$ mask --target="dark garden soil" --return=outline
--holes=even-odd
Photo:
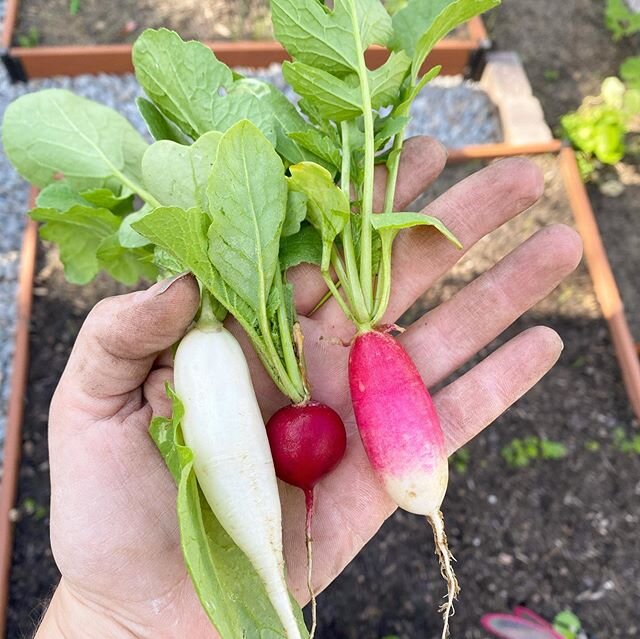
[[[16,35],[16,43],[22,38],[31,39],[32,46],[40,45],[103,44],[133,42],[143,29],[165,27],[175,30],[184,38],[208,41],[227,40],[267,40],[272,38],[268,0],[111,0],[107,2],[100,0],[79,0],[79,9],[75,15],[70,15],[70,0],[21,0]],[[460,38],[468,33],[464,27],[455,31]]]
[[[552,1],[509,0],[485,16],[485,25],[498,48],[518,51],[522,58],[535,94],[541,101],[547,119],[551,126],[556,127],[562,114],[577,108],[585,96],[599,94],[601,82],[605,77],[618,74],[621,62],[627,57],[640,54],[640,33],[615,43],[604,25],[604,2],[591,0],[572,0]],[[616,180],[626,188],[618,197],[605,196],[595,185],[590,188],[590,196],[625,304],[629,321],[636,340],[640,342],[640,290],[638,274],[640,268],[640,154],[634,157],[629,156],[613,170],[603,172],[601,182]]]
[[[637,55],[640,50],[640,33],[615,43],[604,24],[604,0],[505,0],[498,8],[485,15],[485,24],[498,49],[515,50],[521,55],[536,96],[541,100],[548,122],[555,127],[562,114],[577,107],[585,95],[598,95],[601,81],[607,76],[617,74],[621,62],[628,56]]]
[[[637,166],[621,163],[617,168],[623,183],[626,182],[624,190],[618,197],[607,197],[595,186],[590,187],[589,192],[609,257],[619,286],[629,323],[635,340],[640,343],[640,172]]]
[[[251,40],[270,39],[272,35],[267,0],[111,0],[107,2],[100,0],[79,0],[79,9],[75,15],[70,15],[70,0],[21,0],[16,34],[18,38],[35,33],[37,45],[83,45],[133,42],[144,28],[166,27],[177,31],[186,39],[213,40]]]
[[[504,610],[522,601],[549,618],[568,606],[580,616],[589,632],[603,639],[640,636],[637,603],[640,597],[640,545],[637,532],[640,524],[640,455],[622,454],[613,434],[616,427],[631,433],[639,427],[632,419],[605,324],[601,317],[584,266],[477,357],[482,358],[510,336],[538,323],[551,326],[561,334],[566,346],[557,366],[536,388],[466,447],[468,459],[456,455],[444,510],[462,589],[452,635],[460,639],[486,638],[478,624],[482,612]],[[48,404],[84,315],[100,298],[123,290],[104,279],[82,289],[65,283],[52,250],[41,246],[31,338],[32,354],[24,432],[25,447],[21,470],[9,615],[8,639],[27,638],[58,578],[48,546],[48,507],[49,493],[46,434]],[[406,639],[439,637],[440,623],[436,610],[443,592],[429,533],[422,518],[398,511],[331,587],[319,597],[320,623],[318,639],[379,639],[390,633]],[[554,158],[540,158],[548,184],[543,202],[478,244],[454,269],[404,317],[405,324],[450,296],[542,226],[555,222],[572,223]],[[564,460],[536,461],[521,469],[510,468],[500,451],[514,439],[532,435],[562,442],[568,449]],[[428,199],[479,166],[451,167],[428,194]]]

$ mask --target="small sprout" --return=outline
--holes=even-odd
[[[543,438],[533,436],[522,439],[516,438],[502,448],[501,454],[509,466],[513,468],[523,468],[529,466],[533,461],[542,460],[555,460],[564,458],[567,454],[567,449],[564,444]]]
[[[17,37],[18,43],[20,47],[29,48],[37,47],[40,42],[40,34],[39,30],[35,27],[31,27],[28,32]]]
[[[585,365],[587,360],[585,356],[578,356],[571,364],[572,369],[573,368],[581,368]]]
[[[543,74],[546,81],[550,82],[554,82],[558,80],[559,78],[559,71],[555,69],[546,69]]]
[[[28,497],[23,500],[21,507],[24,513],[32,517],[37,521],[41,521],[46,517],[47,513],[47,508],[44,506],[37,503],[36,500],[30,497]]]
[[[569,610],[564,610],[557,614],[554,619],[553,624],[554,629],[563,637],[566,639],[577,639],[582,628],[582,625],[579,619],[574,613]]]
[[[598,452],[600,449],[600,443],[596,440],[589,440],[585,442],[584,447],[587,451],[592,452]]]
[[[449,460],[452,467],[455,471],[461,474],[466,474],[471,455],[469,451],[465,448],[462,448],[452,455]]]
[[[605,20],[607,28],[611,31],[614,40],[617,41],[625,37],[629,37],[640,31],[640,13],[633,11],[625,0],[607,0],[605,12]]]
[[[615,447],[621,452],[625,454],[636,454],[640,455],[640,434],[636,434],[632,436],[628,436],[624,428],[618,427],[613,430],[613,442]]]
[[[26,514],[31,515],[35,512],[35,509],[37,505],[34,499],[30,497],[28,497],[23,500],[22,504],[22,508]]]

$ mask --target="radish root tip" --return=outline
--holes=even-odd
[[[443,615],[443,622],[442,639],[446,639],[449,635],[449,618],[455,613],[454,606],[454,602],[460,590],[458,582],[451,563],[456,561],[449,549],[445,529],[443,516],[440,510],[428,516],[427,519],[433,531],[435,547],[439,562],[441,575],[447,584],[447,598],[446,602],[442,604],[439,610]]]

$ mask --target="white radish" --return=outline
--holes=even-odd
[[[267,594],[285,630],[287,639],[302,639],[292,606],[285,577],[282,541],[281,510],[276,477],[268,440],[245,357],[236,339],[219,323],[195,326],[182,340],[175,355],[174,380],[176,392],[184,406],[182,429],[186,443],[193,452],[195,473],[206,500],[222,526],[248,558],[265,585]]]

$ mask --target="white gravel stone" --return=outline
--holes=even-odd
[[[435,80],[423,90],[412,108],[413,119],[406,133],[411,136],[420,134],[434,136],[449,148],[499,141],[502,137],[496,108],[476,84],[457,77],[442,77]],[[18,270],[20,244],[24,227],[28,188],[15,172],[4,155],[0,146],[0,392],[0,450],[4,439],[6,408],[9,391],[10,366],[13,350],[16,286]],[[50,87],[65,88],[115,108],[133,123],[136,128],[147,135],[145,127],[135,105],[135,98],[142,93],[132,75],[119,76],[101,75],[72,78],[64,77],[33,81],[27,84],[11,85],[3,69],[0,69],[0,119],[10,101],[28,92]],[[273,65],[267,69],[248,71],[244,73],[272,82],[285,91],[292,100],[297,98],[284,83],[279,65]],[[0,1],[0,28],[5,3]]]

